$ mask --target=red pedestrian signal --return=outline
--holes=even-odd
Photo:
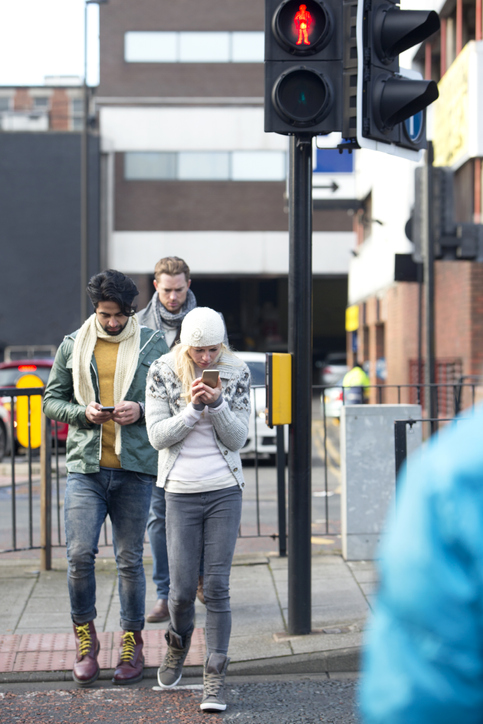
[[[282,2],[275,2],[276,7],[268,9],[271,17],[266,19],[270,26],[270,30],[280,48],[294,56],[303,56],[317,53],[331,41],[331,36],[334,29],[334,16],[329,6],[319,0],[306,0],[303,4],[298,0],[286,0]],[[272,59],[283,59],[279,56]],[[272,7],[274,2],[269,3]]]
[[[266,0],[265,65],[265,131],[290,135],[300,130],[306,133],[318,134],[341,130],[342,116],[342,85],[343,81],[342,52],[342,0]]]

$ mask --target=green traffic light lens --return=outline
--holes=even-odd
[[[274,86],[272,97],[274,106],[280,117],[294,126],[302,128],[319,122],[325,118],[331,108],[331,95],[329,86],[322,75],[317,72],[305,67],[301,67],[289,71],[281,75]]]

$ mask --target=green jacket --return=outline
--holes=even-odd
[[[77,331],[65,337],[57,352],[43,398],[43,407],[46,417],[69,424],[67,443],[67,471],[87,474],[99,472],[100,434],[100,426],[90,423],[85,416],[86,407],[77,403],[74,397],[74,390],[72,370],[72,354]],[[152,475],[157,475],[157,452],[149,443],[144,418],[131,425],[121,426],[121,467],[125,470]],[[147,373],[152,362],[169,351],[162,332],[140,327],[140,351],[138,365],[130,388],[126,396],[127,401],[144,402]],[[97,367],[94,355],[91,362],[91,377],[96,396],[96,401],[100,402]]]

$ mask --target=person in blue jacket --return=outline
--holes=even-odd
[[[360,693],[360,706],[363,724],[471,724],[483,721],[483,408],[479,408],[471,418],[460,418],[416,453],[402,473],[399,485],[395,516],[382,549],[379,567],[380,583],[373,618],[368,628]]]

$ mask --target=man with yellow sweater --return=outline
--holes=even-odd
[[[152,486],[157,470],[157,454],[148,441],[144,417],[144,407],[146,376],[152,362],[169,351],[162,332],[139,326],[132,303],[138,291],[133,281],[118,271],[108,270],[91,278],[87,290],[95,311],[77,331],[65,338],[58,350],[44,396],[44,411],[49,418],[69,424],[66,461],[68,473],[64,507],[68,565],[68,583],[76,646],[73,678],[81,686],[91,685],[99,676],[98,652],[99,646],[95,628],[95,561],[101,529],[107,515],[111,518],[114,551],[118,570],[122,636],[118,663],[113,678],[114,684],[132,684],[143,677],[143,641],[141,632],[144,627],[145,579],[142,556],[144,535],[150,504]]]

